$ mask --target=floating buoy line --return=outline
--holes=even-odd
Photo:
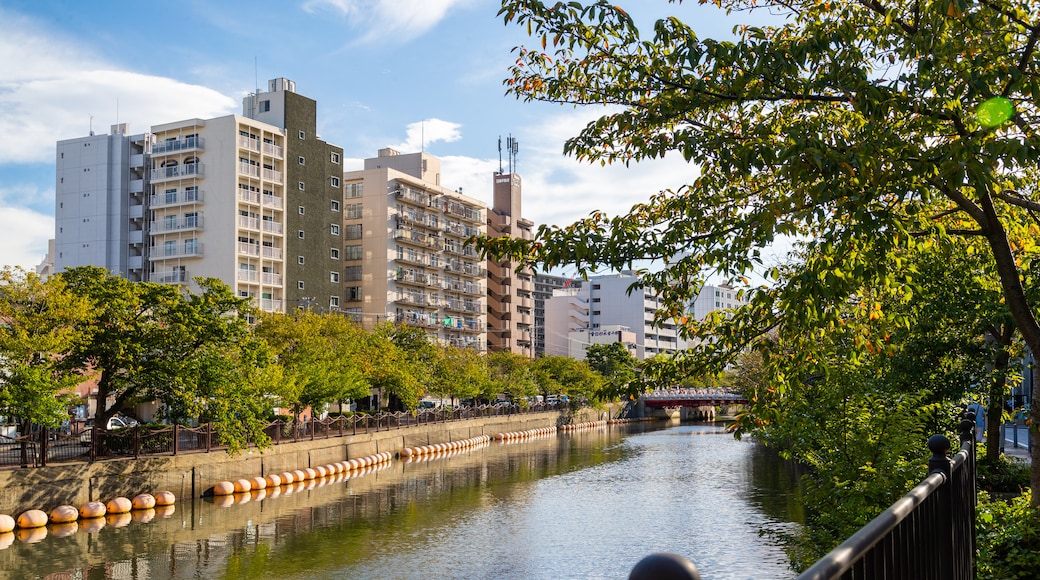
[[[171,491],[157,491],[152,494],[142,493],[131,498],[115,497],[107,502],[91,501],[81,506],[61,505],[47,512],[39,509],[29,509],[15,517],[0,513],[0,549],[8,548],[16,538],[25,543],[36,543],[49,536],[64,537],[80,531],[94,533],[106,527],[123,527],[132,522],[146,523],[157,517],[170,517],[175,511],[176,498]],[[277,497],[355,478],[386,468],[395,457],[391,452],[381,452],[369,456],[284,472],[215,483],[204,495],[211,496],[215,505],[226,506]],[[493,436],[482,435],[463,440],[404,448],[397,452],[398,459],[407,462],[449,457],[481,447],[485,447],[494,441],[506,444],[554,436],[561,432],[574,432],[633,422],[655,420],[651,418],[602,420],[517,431],[497,433]]]

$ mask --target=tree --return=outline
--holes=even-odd
[[[370,388],[368,381],[362,372],[360,358],[367,339],[363,330],[348,318],[333,314],[317,314],[310,311],[298,310],[290,314],[273,313],[262,315],[255,331],[269,345],[282,369],[284,385],[283,405],[292,408],[296,419],[305,408],[310,408],[316,413],[321,414],[331,403],[368,396]]]
[[[783,288],[763,293],[743,331],[722,339],[709,349],[730,358],[774,325],[779,306],[822,329],[838,323],[837,310],[820,307],[817,297],[849,297],[859,288],[892,286],[890,250],[958,236],[978,237],[992,257],[1005,303],[1026,345],[1040,353],[1040,325],[1024,284],[1034,281],[1026,269],[1038,255],[1034,239],[1040,228],[1022,213],[1040,210],[1035,188],[1040,150],[1036,104],[1040,91],[1037,70],[1040,15],[1027,0],[1001,0],[971,4],[957,0],[923,4],[906,0],[807,2],[716,0],[710,3],[730,12],[760,8],[779,15],[775,26],[738,26],[738,41],[701,39],[679,18],[660,19],[645,39],[625,11],[604,1],[548,5],[534,0],[506,0],[500,12],[506,22],[526,26],[538,42],[535,48],[519,47],[507,90],[521,99],[613,107],[566,143],[564,151],[586,161],[627,163],[676,153],[698,166],[689,183],[654,196],[625,215],[612,217],[596,212],[569,227],[541,227],[534,242],[507,239],[481,244],[489,252],[550,266],[573,264],[582,273],[604,268],[620,269],[649,258],[665,266],[658,271],[641,270],[642,282],[662,294],[661,320],[678,317],[708,274],[739,280],[762,263],[763,249],[785,234],[802,237],[816,258]],[[1033,446],[1032,481],[1040,487],[1040,446]],[[1040,436],[1040,409],[1032,409],[1034,436]],[[696,336],[698,323],[687,321],[683,334]],[[1040,400],[1040,385],[1034,385],[1033,399]]]
[[[488,400],[493,399],[497,393],[492,391],[488,368],[483,355],[472,349],[448,345],[437,348],[438,355],[434,367],[434,380],[428,392],[446,397],[454,404],[456,398],[461,399],[478,398]]]
[[[602,390],[603,378],[592,370],[586,362],[562,356],[544,356],[535,360],[532,365],[532,370],[536,378],[541,393],[546,396],[556,393],[563,394],[576,398],[595,399]]]
[[[490,389],[496,393],[506,393],[511,400],[525,404],[527,398],[536,394],[539,387],[532,369],[532,362],[528,358],[510,351],[499,351],[486,355],[490,378]]]
[[[615,400],[621,398],[626,399],[640,395],[640,385],[636,382],[639,360],[621,343],[615,342],[607,344],[594,344],[589,346],[586,351],[586,360],[589,366],[603,378],[603,389],[597,394],[597,398],[603,400]]]
[[[69,418],[68,408],[76,398],[74,387],[85,379],[78,371],[62,367],[61,360],[85,336],[83,324],[91,315],[88,303],[69,293],[60,278],[42,279],[34,273],[5,267],[0,273],[0,382],[0,415],[18,419],[20,433],[27,436],[32,425],[58,427]],[[28,463],[27,448],[23,442],[22,449],[23,466]]]
[[[266,441],[256,404],[270,406],[271,392],[277,386],[271,381],[251,381],[264,375],[268,358],[250,337],[248,317],[253,312],[247,300],[236,297],[229,287],[216,279],[196,278],[201,293],[190,293],[178,286],[130,281],[98,267],[88,266],[69,269],[60,275],[72,294],[90,303],[89,338],[76,344],[60,362],[65,368],[99,374],[95,429],[104,430],[111,415],[144,402],[159,401],[171,420],[206,418],[215,421],[220,439],[233,452],[247,444],[246,435],[262,446]]]

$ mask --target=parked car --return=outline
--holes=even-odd
[[[108,431],[113,431],[128,427],[140,425],[138,421],[132,417],[116,414],[109,418],[106,429]],[[94,418],[89,418],[86,422],[82,433],[79,440],[81,445],[88,446],[91,444],[94,424]]]

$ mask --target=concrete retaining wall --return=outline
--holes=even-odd
[[[39,468],[0,471],[0,513],[13,514],[32,508],[47,510],[62,504],[79,506],[89,501],[106,501],[118,496],[132,497],[137,494],[165,490],[171,491],[179,498],[198,497],[218,482],[301,469],[384,452],[395,453],[405,447],[442,443],[510,431],[521,431],[556,425],[606,419],[611,415],[605,410],[583,409],[571,415],[563,412],[551,412],[492,417],[426,425],[348,436],[280,444],[262,451],[251,449],[232,457],[223,451],[130,459],[117,459],[87,463],[75,463]]]

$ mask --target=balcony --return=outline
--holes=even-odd
[[[264,298],[254,298],[254,301],[262,311],[271,312],[279,312],[283,311],[283,300]]]
[[[192,246],[181,244],[177,244],[171,247],[163,246],[152,246],[149,253],[150,261],[154,262],[172,259],[177,259],[197,257],[201,257],[204,255],[203,248],[203,244],[199,243]]]
[[[238,147],[245,149],[255,152],[260,152],[260,140],[258,139],[242,135],[239,135],[238,140]]]
[[[279,159],[283,157],[283,149],[282,147],[269,142],[264,142],[262,148],[264,154],[274,157],[279,158]]]
[[[260,280],[262,284],[272,286],[282,286],[283,282],[283,277],[279,274],[268,272],[262,272],[261,275]]]
[[[200,176],[204,173],[204,168],[202,163],[190,163],[186,164],[160,168],[151,170],[150,175],[150,181],[153,183],[162,182],[173,179],[177,179]]]
[[[271,220],[263,219],[265,220],[261,220],[262,224],[262,230],[265,232],[281,235],[283,231],[283,227],[281,223]]]
[[[422,207],[437,207],[436,198],[427,192],[407,187],[403,187],[393,191],[395,198],[401,201],[407,202]]]
[[[263,180],[278,184],[283,184],[282,172],[271,169],[266,169],[266,168],[262,170]]]
[[[277,209],[283,209],[283,199],[280,197],[272,195],[263,195],[262,197],[263,205],[270,208]]]
[[[260,257],[260,245],[246,242],[238,242],[237,249],[238,254],[253,257]]]
[[[238,167],[238,173],[245,176],[249,177],[258,178],[260,177],[260,166],[247,163],[239,162]]]
[[[189,137],[182,139],[170,140],[158,142],[152,145],[151,152],[153,156],[192,150],[204,150],[204,139],[197,137]]]
[[[238,191],[237,199],[242,202],[260,205],[260,192],[252,191],[240,188]]]
[[[253,270],[239,269],[236,274],[236,280],[242,282],[254,283],[258,282],[259,278],[259,272]]]
[[[278,260],[282,259],[282,249],[277,247],[269,246],[261,246],[261,257],[269,259]]]
[[[400,283],[412,284],[414,285],[425,286],[429,285],[430,281],[429,276],[422,272],[403,271],[399,270],[396,274],[394,280]]]
[[[175,193],[159,193],[151,195],[149,199],[149,206],[152,208],[159,208],[192,203],[201,202],[203,198],[203,192],[196,190],[190,190],[186,191],[178,191]]]
[[[203,217],[188,217],[180,219],[162,220],[154,220],[151,225],[151,234],[159,234],[182,231],[199,230],[203,230]]]
[[[408,229],[402,228],[398,228],[394,230],[394,236],[395,240],[403,242],[422,246],[428,248],[440,248],[440,242],[437,237]]]
[[[260,219],[251,217],[243,216],[238,216],[238,227],[244,229],[260,231]]]
[[[182,268],[181,269],[158,272],[154,272],[148,277],[149,281],[166,284],[181,283],[185,283],[189,278],[186,270]]]

